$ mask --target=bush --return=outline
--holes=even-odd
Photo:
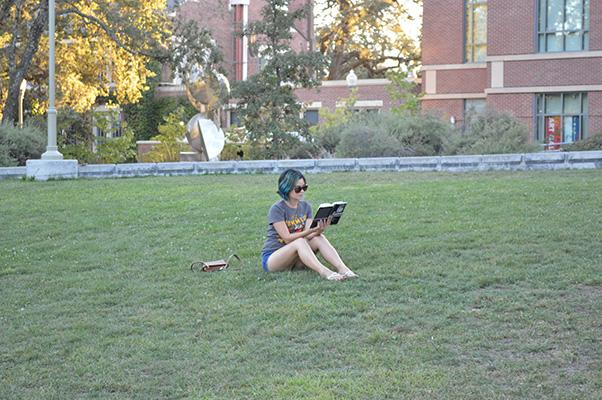
[[[387,117],[390,119],[389,126],[390,133],[400,141],[402,148],[401,156],[432,156],[441,154],[443,150],[445,138],[452,136],[455,132],[454,127],[433,114],[410,114],[398,116],[394,114]]]
[[[388,117],[381,114],[371,113],[358,113],[347,123],[340,128],[341,132],[341,140],[336,150],[337,157],[375,157],[398,156],[402,155],[403,151],[401,142],[387,129],[387,125],[390,120]]]
[[[97,151],[96,156],[99,163],[113,164],[131,162],[135,161],[136,152],[135,145],[134,135],[132,131],[128,129],[124,129],[124,134],[120,137],[105,139],[97,146]]]
[[[64,159],[73,159],[77,160],[81,164],[92,164],[97,162],[97,155],[89,149],[89,145],[85,144],[68,144],[61,147],[60,151],[63,155]]]
[[[34,124],[25,124],[22,129],[10,124],[2,124],[0,127],[0,167],[17,166],[24,166],[27,159],[39,159],[41,155],[46,149],[47,137],[47,133]]]
[[[590,136],[586,139],[579,141],[573,143],[568,145],[563,146],[563,150],[568,151],[583,151],[602,150],[602,133],[598,133]]]
[[[142,156],[142,161],[147,162],[172,162],[180,160],[180,152],[185,150],[187,146],[179,141],[186,136],[186,126],[183,120],[185,113],[184,108],[178,108],[164,118],[164,122],[158,127],[160,134],[151,138],[161,142],[155,145],[151,151]]]
[[[342,138],[337,150],[337,155],[343,157],[372,157],[395,156],[430,156],[440,154],[443,148],[444,137],[452,134],[454,129],[448,124],[433,115],[408,114],[401,115],[386,113],[381,114],[369,113],[358,113],[348,123],[338,128]]]
[[[481,113],[467,118],[468,122],[464,131],[456,131],[454,135],[449,136],[445,142],[445,153],[450,155],[463,154],[492,154],[533,152],[538,150],[537,146],[529,143],[529,130],[525,125],[509,114],[488,109]]]

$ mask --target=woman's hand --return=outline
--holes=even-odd
[[[329,221],[319,220],[317,225],[315,228],[311,228],[310,231],[313,233],[309,234],[313,237],[321,235],[329,224],[331,223]]]

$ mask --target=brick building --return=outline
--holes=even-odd
[[[265,4],[265,0],[186,0],[180,2],[177,18],[195,21],[201,26],[209,30],[224,54],[224,67],[231,83],[245,79],[260,70],[263,61],[251,53],[248,42],[254,38],[242,38],[236,34],[245,25],[261,18],[260,13]],[[351,86],[357,87],[358,100],[355,105],[356,109],[375,110],[389,110],[392,104],[386,89],[390,82],[385,79],[359,79],[351,85],[345,81],[324,81],[320,87],[313,89],[298,89],[296,93],[300,101],[306,105],[305,116],[310,123],[318,123],[318,112],[320,108],[329,108],[332,112],[340,100],[351,95]],[[294,30],[291,47],[298,52],[306,51],[315,48],[314,26],[310,11],[310,16],[298,22]],[[162,81],[158,89],[158,96],[180,96],[185,94],[183,85],[172,77],[171,71],[163,70]],[[227,126],[238,121],[235,105],[230,105],[224,115],[223,125]],[[289,7],[294,10],[307,4],[312,5],[313,0],[291,0]],[[175,1],[171,0],[168,4],[171,8]]]
[[[467,111],[473,108],[478,111],[486,106],[511,113],[529,126],[533,141],[544,144],[573,142],[602,131],[602,2],[585,0],[424,0],[422,53],[423,57],[422,84],[424,95],[422,104],[424,109],[442,110],[445,116],[457,124],[462,124]],[[544,145],[549,149],[557,149],[558,145]]]

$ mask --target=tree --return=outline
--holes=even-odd
[[[165,45],[171,33],[164,0],[119,0],[99,0],[92,2],[81,0],[56,0],[56,32],[57,106],[68,106],[77,111],[85,111],[93,105],[99,96],[113,96],[117,101],[125,103],[137,101],[146,87],[146,79],[153,74],[146,65],[149,58],[166,60],[169,54]],[[32,93],[38,95],[38,104],[34,104],[40,113],[45,111],[47,71],[47,53],[48,39],[44,34],[48,21],[48,0],[3,0],[0,4],[0,54],[0,102],[3,122],[14,122],[17,116],[19,87],[24,78],[33,83]]]
[[[300,138],[308,138],[308,124],[300,116],[302,109],[294,93],[294,89],[299,87],[310,88],[318,85],[321,73],[325,65],[323,57],[317,52],[312,51],[297,53],[290,48],[292,36],[291,31],[297,21],[307,15],[308,7],[289,11],[289,0],[269,0],[261,12],[262,19],[250,25],[243,33],[257,39],[251,46],[251,50],[266,62],[263,69],[245,81],[237,82],[234,86],[232,95],[237,101],[240,118],[250,141],[256,146],[262,146],[265,150],[264,156],[275,158],[289,157]]]
[[[422,0],[324,0],[323,7],[332,14],[333,18],[317,29],[317,39],[320,52],[328,58],[329,62],[327,80],[344,79],[347,73],[353,69],[360,77],[377,78],[385,76],[386,71],[393,69],[412,69],[420,59],[420,51],[418,46],[408,34],[407,24],[413,18],[406,4],[410,3],[421,4]]]

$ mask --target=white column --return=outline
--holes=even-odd
[[[57,144],[56,121],[57,119],[55,105],[55,0],[49,0],[49,91],[48,124],[48,136],[47,151],[40,157],[44,160],[63,160],[63,155],[58,151]]]
[[[30,159],[26,161],[26,175],[37,180],[57,179],[78,178],[78,160],[63,160],[63,155],[57,150],[55,95],[55,0],[49,0],[49,97],[48,120],[48,140],[47,151],[42,155],[40,160]]]

